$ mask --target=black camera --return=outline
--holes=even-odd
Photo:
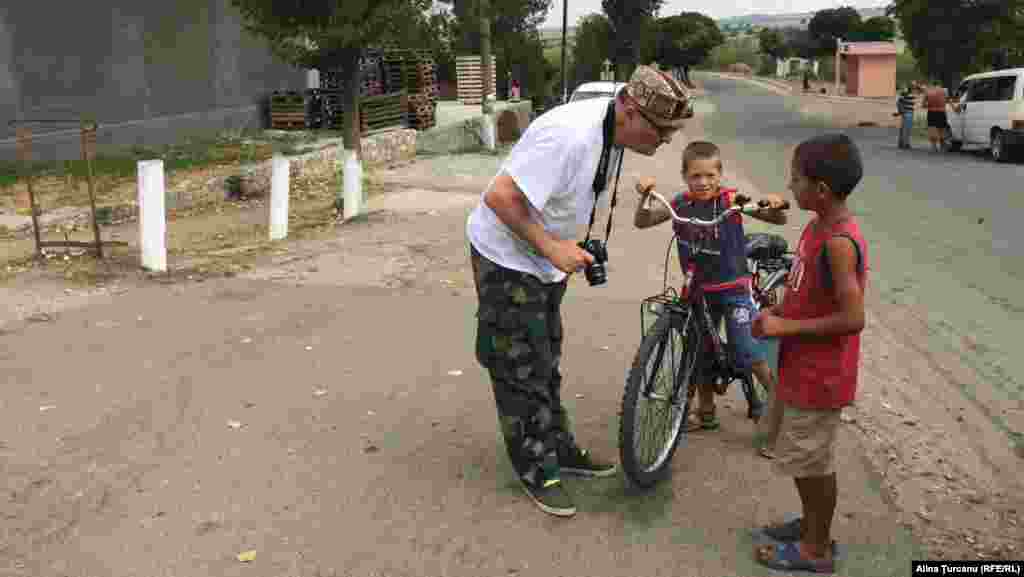
[[[607,283],[607,275],[605,265],[608,259],[608,257],[605,243],[598,239],[591,239],[579,243],[579,247],[593,255],[594,259],[593,263],[585,267],[584,272],[586,278],[590,286],[599,286]]]

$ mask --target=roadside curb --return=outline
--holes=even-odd
[[[755,84],[771,89],[782,90],[791,95],[804,96],[821,100],[850,103],[861,103],[879,105],[888,108],[893,108],[895,105],[895,98],[883,100],[875,98],[856,97],[846,96],[839,96],[832,94],[823,95],[819,93],[796,91],[793,86],[789,84],[760,77],[750,77],[739,75],[709,71],[708,74],[730,79],[746,81]]]

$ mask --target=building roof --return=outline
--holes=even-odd
[[[861,55],[896,55],[898,51],[896,43],[892,42],[851,42],[842,44],[841,49],[842,54],[858,56]]]

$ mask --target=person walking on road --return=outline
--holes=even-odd
[[[914,115],[914,101],[913,88],[911,84],[906,84],[897,101],[897,111],[894,115],[900,117],[900,127],[898,145],[900,149],[910,149]]]
[[[924,88],[924,105],[927,111],[927,123],[930,143],[933,151],[940,151],[944,147],[947,131],[949,127],[946,109],[947,97],[945,88],[938,85],[931,85]]]
[[[528,496],[546,513],[567,517],[575,514],[574,502],[560,481],[563,473],[597,478],[614,474],[618,468],[579,448],[570,429],[568,415],[562,403],[560,366],[563,334],[561,304],[566,291],[568,276],[594,264],[594,256],[576,241],[577,226],[592,222],[597,198],[606,188],[624,148],[651,156],[692,116],[689,91],[669,75],[651,67],[640,66],[616,97],[584,100],[557,106],[532,122],[509,154],[466,223],[478,303],[476,346],[477,361],[489,372],[502,431],[510,461]]]

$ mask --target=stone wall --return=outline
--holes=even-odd
[[[188,210],[204,199],[224,199],[227,193],[229,177],[242,172],[246,176],[242,186],[247,196],[259,197],[268,195],[271,187],[272,161],[268,160],[236,170],[224,170],[218,176],[199,183],[189,179],[175,185],[167,184],[166,204],[169,214]],[[415,158],[417,131],[412,129],[399,129],[368,135],[362,139],[363,169],[370,169],[410,161]],[[331,139],[318,142],[314,150],[290,157],[290,179],[305,178],[325,178],[342,168],[342,139]],[[41,226],[68,224],[89,225],[89,209],[82,207],[64,207],[42,213]],[[133,221],[137,218],[138,209],[136,201],[98,208],[105,216],[99,220],[114,223]],[[0,224],[4,225],[9,236],[24,238],[31,235],[31,220],[29,216],[2,214]]]

